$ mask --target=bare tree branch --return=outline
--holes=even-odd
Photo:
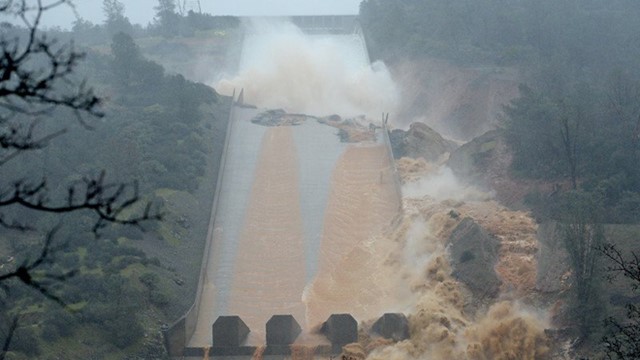
[[[161,220],[162,215],[157,208],[153,208],[149,202],[141,215],[130,217],[123,217],[122,213],[140,200],[139,188],[137,182],[128,183],[106,183],[104,171],[96,178],[84,178],[81,182],[71,185],[67,190],[66,201],[57,204],[48,199],[48,191],[46,179],[34,184],[28,184],[22,181],[18,181],[13,184],[12,189],[0,193],[0,207],[18,205],[28,209],[52,213],[67,213],[82,210],[90,210],[100,218],[94,227],[94,232],[101,228],[107,222],[128,225],[140,226],[142,222],[150,220]]]
[[[0,0],[0,16],[9,16],[21,21],[24,27],[7,27],[7,31],[0,31],[0,167],[24,152],[44,148],[53,139],[67,132],[66,128],[43,132],[38,127],[40,122],[38,117],[45,116],[58,109],[65,109],[73,113],[80,125],[86,129],[92,128],[83,116],[98,118],[104,116],[100,109],[101,100],[88,85],[77,77],[77,67],[86,54],[76,50],[72,42],[63,44],[49,38],[39,30],[43,13],[62,5],[68,6],[75,11],[72,0]],[[29,226],[11,218],[11,213],[8,209],[22,208],[38,212],[61,214],[84,211],[94,214],[97,218],[92,230],[95,234],[108,223],[122,224],[139,227],[147,220],[160,220],[162,216],[157,207],[148,202],[140,212],[131,213],[141,200],[137,182],[121,183],[108,183],[105,175],[104,171],[95,177],[86,177],[69,185],[64,195],[52,196],[46,178],[38,181],[21,179],[5,180],[0,186],[0,208],[5,207],[7,211],[0,212],[0,228],[21,231],[34,230]],[[8,294],[13,285],[21,284],[36,291],[46,298],[64,307],[65,303],[52,285],[66,280],[75,275],[78,270],[64,271],[51,266],[56,262],[55,255],[69,244],[54,242],[57,227],[47,233],[40,251],[36,251],[35,258],[29,258],[5,268],[0,273],[0,289]],[[18,325],[17,316],[2,335],[4,344],[0,353],[0,360],[5,358]],[[0,297],[1,306],[5,301]]]
[[[9,230],[15,230],[23,232],[28,231],[33,231],[34,229],[33,227],[26,225],[15,220],[6,220],[4,214],[0,213],[0,227],[2,227]]]
[[[76,80],[75,71],[84,54],[75,50],[73,43],[61,44],[38,31],[43,14],[50,9],[63,5],[73,7],[71,0],[0,0],[0,14],[12,16],[21,20],[26,29],[0,33],[0,167],[25,151],[46,147],[50,140],[66,133],[66,128],[38,136],[36,130],[39,122],[32,117],[45,115],[57,108],[64,108],[72,111],[83,127],[90,128],[83,118],[83,113],[97,118],[103,115],[99,108],[101,100],[85,82]],[[148,202],[141,214],[130,216],[123,213],[141,200],[137,182],[125,183],[107,183],[104,171],[93,179],[88,177],[68,186],[65,199],[52,200],[46,179],[33,183],[23,180],[15,180],[12,185],[0,189],[0,207],[16,206],[40,212],[60,214],[81,211],[90,211],[98,217],[93,229],[94,234],[108,223],[138,226],[148,220],[160,220],[162,214]],[[54,229],[47,234],[43,249],[34,261],[26,261],[16,268],[0,276],[0,287],[6,288],[6,280],[15,279],[39,292],[44,296],[62,305],[63,301],[47,289],[49,281],[62,281],[75,273],[71,272],[61,274],[46,272],[38,273],[42,266],[52,261]],[[13,230],[26,231],[32,229],[0,213],[0,227]]]
[[[611,331],[603,337],[602,342],[608,359],[636,359],[640,358],[640,310],[633,304],[630,303],[626,305],[626,318],[622,319],[618,319],[611,317],[605,320],[605,324]],[[601,254],[608,259],[611,265],[606,268],[609,273],[609,280],[613,281],[617,276],[622,275],[626,278],[631,280],[631,287],[634,292],[640,290],[640,258],[636,253],[632,251],[626,256],[618,247],[612,244],[607,244],[597,248]]]
[[[55,7],[65,4],[73,8],[73,3],[68,0],[59,0],[45,4],[40,0],[34,6],[30,6],[23,0],[14,5],[12,1],[0,8],[0,12],[19,17],[27,28],[26,38],[18,33],[11,36],[4,33],[0,34],[0,109],[5,109],[0,114],[0,120],[4,120],[14,113],[32,116],[44,114],[57,107],[71,109],[78,115],[82,112],[98,117],[103,115],[99,108],[101,100],[94,94],[93,89],[87,87],[85,82],[74,79],[75,68],[84,57],[84,53],[76,51],[72,42],[67,44],[60,45],[55,41],[39,33],[38,29],[43,13]],[[83,126],[88,125],[79,117]],[[42,64],[33,68],[32,64]]]
[[[640,289],[640,257],[634,252],[632,250],[626,258],[619,249],[614,244],[607,244],[598,248],[601,254],[610,260],[611,265],[607,266],[606,269],[609,273],[609,279],[612,280],[621,275],[633,281],[632,286],[633,290],[637,290]]]
[[[4,336],[5,338],[2,349],[1,348],[0,355],[0,360],[4,360],[8,352],[9,348],[11,342],[16,329],[17,329],[18,323],[18,318],[16,315],[11,321],[7,331],[7,334]]]
[[[63,281],[68,279],[76,274],[78,270],[73,270],[58,274],[47,272],[40,274],[36,272],[44,265],[50,264],[53,260],[53,254],[66,247],[66,242],[54,247],[53,242],[55,235],[60,227],[56,227],[47,234],[42,248],[35,260],[25,259],[23,263],[14,270],[4,274],[0,275],[0,284],[7,280],[15,278],[27,286],[37,291],[47,298],[55,302],[64,307],[68,306],[62,299],[47,289],[48,282],[45,280],[58,281]]]

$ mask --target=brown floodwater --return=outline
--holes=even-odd
[[[316,326],[335,313],[350,313],[358,319],[367,319],[380,315],[396,298],[393,293],[394,286],[389,283],[393,277],[389,277],[384,267],[380,266],[388,255],[392,244],[380,240],[382,234],[399,214],[401,199],[396,191],[395,174],[386,149],[382,144],[350,146],[338,161],[331,180],[331,189],[325,214],[319,259],[318,273],[305,293],[305,303],[307,307],[307,321],[310,327]]]
[[[305,270],[304,237],[298,181],[298,160],[291,126],[269,128],[263,138],[252,189],[237,252],[229,301],[229,313],[239,315],[251,330],[251,337],[256,340],[264,338],[265,325],[271,316],[282,314],[292,314],[300,323],[304,323],[304,305],[301,299],[306,277]]]

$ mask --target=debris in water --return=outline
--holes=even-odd
[[[525,297],[535,284],[536,266],[535,253],[537,246],[535,222],[528,213],[506,209],[488,197],[478,196],[482,193],[476,189],[461,186],[448,172],[444,172],[436,165],[419,160],[401,159],[397,167],[401,176],[411,188],[411,192],[404,192],[402,219],[397,227],[387,235],[386,241],[397,245],[383,266],[391,267],[410,291],[410,305],[398,298],[398,309],[409,312],[410,340],[373,348],[367,359],[378,360],[449,359],[483,360],[496,359],[549,359],[549,345],[544,330],[548,325],[547,317],[540,312],[526,309],[517,299]],[[451,276],[447,241],[452,231],[464,218],[470,218],[499,240],[500,247],[495,271],[505,285],[500,290],[502,294],[509,290],[512,301],[477,303],[478,311],[474,316],[465,310],[470,301],[478,301],[471,298],[468,290]],[[450,183],[446,194],[455,194],[454,199],[419,187],[442,182]]]
[[[319,123],[328,125],[338,129],[338,135],[341,141],[347,143],[353,143],[369,141],[373,143],[376,139],[376,130],[380,128],[375,125],[362,116],[344,119],[337,115],[333,115],[317,119]]]
[[[309,118],[309,116],[301,114],[290,114],[281,109],[275,110],[270,110],[263,112],[259,114],[251,120],[252,123],[264,126],[296,126],[301,124]]]
[[[266,348],[264,345],[262,346],[257,347],[252,356],[252,360],[263,360],[263,356]]]
[[[291,352],[291,360],[314,360],[315,346],[299,345],[295,345],[295,344],[290,346]]]
[[[343,360],[364,360],[366,357],[364,350],[361,344],[357,343],[348,344],[342,347],[342,352],[338,358],[338,359]]]

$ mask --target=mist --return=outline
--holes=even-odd
[[[215,86],[218,91],[227,95],[243,90],[245,102],[265,108],[282,108],[290,112],[321,116],[336,114],[347,117],[365,115],[370,119],[378,119],[383,112],[394,112],[398,103],[398,91],[384,63],[380,62],[369,63],[368,54],[361,37],[356,34],[335,35],[329,36],[306,34],[294,25],[285,20],[271,19],[257,19],[247,24],[247,33],[244,43],[238,74],[221,80]]]
[[[390,293],[398,295],[395,306],[387,310],[408,313],[412,335],[406,341],[373,350],[366,359],[384,359],[405,360],[432,358],[437,359],[487,359],[508,358],[514,354],[519,358],[546,358],[550,350],[543,330],[549,327],[549,314],[544,310],[522,303],[520,296],[508,290],[522,285],[508,274],[522,271],[518,261],[513,262],[509,259],[510,251],[500,254],[495,268],[500,269],[499,276],[504,283],[495,301],[476,308],[472,305],[474,296],[469,294],[470,284],[455,274],[466,266],[456,258],[451,249],[461,219],[468,217],[501,239],[513,238],[533,244],[531,227],[517,226],[523,215],[533,224],[527,214],[509,210],[496,203],[491,192],[487,192],[458,178],[447,166],[421,161],[422,173],[418,177],[410,166],[399,166],[400,175],[406,180],[403,186],[403,215],[400,223],[386,240],[398,246],[380,266],[390,268],[384,274],[398,274],[393,283],[395,287]],[[479,267],[474,277],[483,278]],[[471,247],[466,250],[483,257]],[[506,241],[501,246],[510,246]]]
[[[307,15],[354,15],[358,13],[360,0],[328,0],[320,2],[308,0],[291,1],[287,0],[274,0],[266,1],[252,0],[222,1],[200,0],[186,0],[185,5],[185,12],[191,11],[200,12],[221,16],[284,16]],[[43,19],[43,25],[47,27],[59,27],[65,29],[70,29],[73,23],[78,17],[96,24],[104,23],[104,14],[102,10],[102,0],[81,0],[74,2],[75,12],[66,7],[59,7],[51,11],[49,16]],[[125,7],[125,16],[134,24],[145,26],[154,21],[155,12],[154,8],[157,4],[157,0],[123,0],[122,3]]]
[[[638,330],[640,207],[640,1],[521,0],[517,1],[277,0],[195,1],[121,0],[112,0],[105,15],[104,0],[76,0],[74,10],[64,4],[45,10],[37,29],[20,20],[19,7],[0,6],[0,73],[0,342],[0,358],[178,358],[187,353],[206,359],[217,344],[211,327],[219,316],[239,315],[251,330],[237,351],[252,351],[256,360],[267,354],[265,323],[275,314],[291,314],[303,332],[281,349],[295,358],[353,357],[359,360],[637,358]],[[358,324],[357,342],[334,347],[322,326],[335,313],[351,314]],[[408,337],[394,340],[379,337],[371,325],[386,312],[405,315]]]

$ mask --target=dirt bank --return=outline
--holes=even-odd
[[[440,60],[428,59],[420,60],[402,60],[390,65],[390,69],[400,91],[401,102],[400,111],[392,118],[395,126],[405,128],[412,122],[424,122],[445,137],[457,140],[466,141],[496,127],[502,106],[518,96],[519,75],[512,69],[493,67],[460,67]]]

